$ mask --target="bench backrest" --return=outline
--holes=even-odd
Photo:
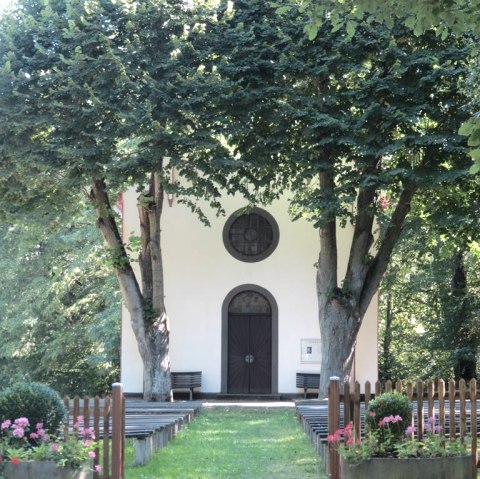
[[[172,388],[184,388],[201,387],[201,378],[202,374],[201,370],[196,372],[171,372],[171,384]]]

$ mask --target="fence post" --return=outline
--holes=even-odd
[[[477,383],[476,379],[471,379],[470,384],[470,397],[471,419],[471,430],[472,442],[471,446],[473,461],[473,466],[474,472],[476,475],[477,469],[478,454],[477,437],[478,433],[477,418]]]
[[[360,383],[356,380],[354,390],[354,412],[353,416],[355,429],[355,440],[359,440],[361,436],[361,407],[360,409],[361,401],[361,394]]]
[[[456,428],[455,407],[455,403],[456,387],[454,379],[449,379],[449,419],[450,439],[455,439],[456,435]]]
[[[328,429],[329,435],[333,435],[339,428],[340,422],[340,391],[339,384],[340,378],[335,376],[329,378],[328,399]],[[334,443],[328,443],[329,455],[329,477],[332,479],[340,479],[340,469],[339,456]]]
[[[124,469],[123,444],[123,413],[124,409],[123,404],[123,385],[120,383],[114,383],[112,386],[112,460],[112,469],[111,467],[112,474],[111,479],[123,479]]]
[[[423,411],[424,413],[423,396],[423,381],[418,379],[417,384],[417,438],[421,441],[423,437],[424,422]]]
[[[438,382],[438,390],[439,412],[439,416],[440,434],[445,437],[446,432],[445,427],[446,423],[445,418],[445,382],[442,378]]]

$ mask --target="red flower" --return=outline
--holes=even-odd
[[[351,438],[352,434],[353,426],[353,424],[351,423],[346,426],[345,425],[344,434],[345,438],[347,439]]]
[[[11,460],[10,458],[10,462],[17,465],[20,464],[21,461],[18,458],[14,457]]]

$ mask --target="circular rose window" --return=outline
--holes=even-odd
[[[244,210],[240,210],[234,213],[226,222],[223,232],[223,239],[226,248],[232,256],[239,260],[247,262],[256,262],[264,259],[270,255],[275,249],[278,244],[279,238],[279,229],[277,224],[273,217],[264,210],[258,208],[254,208],[247,213],[243,213]]]

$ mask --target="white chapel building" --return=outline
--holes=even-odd
[[[227,216],[217,218],[207,205],[202,206],[212,225],[205,227],[187,207],[171,199],[165,202],[162,215],[162,249],[167,313],[170,319],[170,354],[172,371],[202,371],[201,393],[206,395],[225,394],[258,395],[263,394],[292,396],[304,392],[296,388],[296,372],[320,373],[320,334],[316,288],[316,267],[319,251],[319,233],[305,220],[292,221],[289,216],[287,199],[279,200],[268,206],[245,212],[246,202],[240,197],[225,197],[222,202]],[[377,320],[378,296],[374,296],[358,336],[354,362],[354,379],[362,383],[368,380],[373,384],[378,378],[377,344]],[[127,310],[122,306],[121,379],[126,393],[143,393],[142,364]],[[139,232],[135,189],[123,193],[123,222],[124,242],[133,233]],[[339,275],[343,276],[347,263],[352,230],[348,227],[339,231]]]

